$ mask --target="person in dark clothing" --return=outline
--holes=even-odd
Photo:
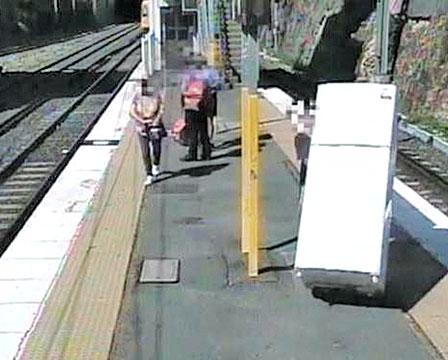
[[[208,132],[208,120],[207,113],[203,111],[185,110],[185,115],[186,123],[189,129],[189,147],[187,156],[182,160],[189,161],[196,161],[198,157],[197,151],[199,143],[200,143],[202,147],[202,151],[201,160],[210,160],[211,156],[211,149]]]
[[[208,88],[206,83],[204,80],[197,76],[192,75],[183,88],[181,99],[181,104],[185,114],[185,121],[188,133],[189,145],[188,154],[180,160],[187,161],[198,161],[198,143],[201,142],[202,151],[201,160],[209,160],[211,157],[211,148],[208,131]]]

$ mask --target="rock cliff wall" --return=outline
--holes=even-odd
[[[260,38],[263,47],[289,65],[294,66],[295,70],[306,72],[315,82],[365,80],[369,79],[373,73],[375,60],[375,48],[374,29],[376,0],[285,0],[280,2],[280,31],[278,49],[274,51],[271,31],[268,27],[260,28]],[[448,128],[448,15],[438,15],[418,20],[408,20],[403,30],[395,68],[395,81],[399,87],[401,95],[402,110],[418,122],[427,124],[446,123]],[[428,3],[414,1],[414,12],[426,10]]]

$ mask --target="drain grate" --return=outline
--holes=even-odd
[[[196,225],[203,224],[203,218],[201,217],[183,217],[173,221],[173,223],[180,225]]]
[[[141,283],[175,283],[179,282],[179,277],[180,259],[145,259],[142,268],[139,281]]]
[[[151,188],[151,193],[158,194],[188,194],[197,193],[199,188],[197,184],[179,183],[165,183],[161,182],[163,183],[154,184]]]

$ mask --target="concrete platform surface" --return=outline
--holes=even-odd
[[[446,329],[448,329],[448,309],[445,305],[448,301],[448,244],[446,240],[448,225],[448,217],[399,180],[395,178],[393,202],[393,235],[396,239],[391,245],[389,260],[388,288],[384,304],[400,307],[409,314],[416,326],[424,332],[424,336],[433,344],[440,356],[448,359],[448,341]],[[289,157],[293,165],[296,161],[296,156],[293,138],[295,134],[295,128],[287,120],[279,123],[270,124],[268,129],[285,154]]]
[[[408,318],[402,311],[402,300],[394,298],[376,304],[366,304],[356,298],[346,304],[335,299],[336,305],[330,306],[328,301],[316,298],[299,282],[294,282],[291,271],[297,231],[298,186],[288,167],[291,162],[267,133],[261,136],[263,234],[265,242],[261,245],[266,255],[259,281],[247,279],[245,264],[239,252],[239,208],[240,140],[238,132],[228,132],[219,135],[215,140],[216,149],[210,162],[182,163],[177,159],[187,151],[176,144],[165,141],[162,166],[165,171],[158,182],[147,189],[140,218],[138,234],[128,277],[126,292],[117,326],[111,359],[364,359],[429,359],[435,356],[430,345],[414,331]],[[179,258],[181,263],[179,284],[138,284],[142,261],[146,258]],[[409,257],[396,259],[394,287],[401,282],[400,271],[406,271],[407,262],[421,257],[418,249],[411,248]],[[175,103],[178,95],[175,89],[170,89],[168,98]],[[167,121],[171,121],[179,115],[179,109],[172,109]],[[411,241],[404,234],[401,242]]]

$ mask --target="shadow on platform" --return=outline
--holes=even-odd
[[[312,292],[314,296],[330,304],[339,304],[372,307],[398,308],[404,311],[408,311],[434,287],[447,273],[447,269],[425,250],[402,229],[395,225],[392,229],[392,235],[394,239],[389,248],[388,270],[387,274],[386,289],[384,296],[377,298],[371,298],[353,292],[343,291],[335,291],[329,292],[317,290]]]
[[[162,173],[160,177],[153,183],[156,184],[162,183],[167,180],[184,176],[195,177],[201,177],[208,176],[215,172],[223,169],[229,165],[229,163],[223,163],[219,164],[205,165],[186,168],[174,172],[170,171],[166,171]]]
[[[212,160],[215,160],[223,158],[232,157],[241,157],[242,153],[241,152],[241,137],[234,138],[236,139],[226,141],[216,147],[216,150],[225,150],[230,149],[234,147],[238,147],[229,151],[215,156],[212,156]],[[272,135],[268,134],[261,134],[259,137],[259,153],[263,150],[267,144],[268,140],[272,139]]]

